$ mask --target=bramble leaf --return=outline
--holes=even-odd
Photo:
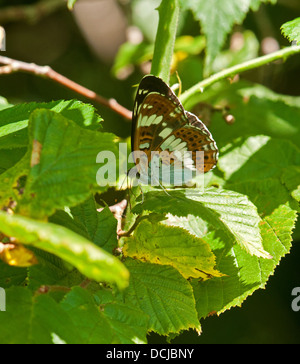
[[[149,330],[164,335],[173,332],[177,332],[191,328],[200,331],[200,326],[195,308],[195,303],[191,286],[173,267],[147,263],[142,263],[137,261],[126,259],[126,266],[130,272],[130,282],[129,286],[122,294],[125,303],[139,308],[144,312],[148,314],[150,319],[149,326]]]
[[[250,0],[232,0],[229,2],[225,2],[221,0],[212,0],[208,2],[205,0],[180,0],[184,9],[191,9],[196,19],[200,21],[203,31],[207,38],[207,49],[206,66],[209,70],[211,64],[225,42],[227,36],[231,30],[234,24],[240,24],[244,19],[250,7]]]
[[[254,205],[245,196],[232,191],[211,188],[204,191],[195,189],[191,190],[169,191],[167,196],[164,192],[152,192],[146,194],[144,203],[138,205],[134,208],[134,212],[139,213],[145,210],[154,211],[158,213],[171,214],[180,217],[196,216],[199,218],[194,224],[193,230],[198,229],[197,225],[203,225],[203,236],[210,229],[222,231],[227,237],[228,241],[232,244],[236,243],[240,245],[252,255],[256,255],[266,258],[270,257],[268,253],[263,249],[262,240],[260,235],[259,224],[261,220]]]
[[[90,344],[129,344],[146,343],[146,338],[147,326],[149,319],[147,315],[137,308],[131,307],[120,302],[109,302],[102,305],[102,310],[99,310],[99,306],[91,293],[79,287],[74,287],[66,296],[60,305],[68,314],[75,326],[77,331],[81,336],[81,343]]]
[[[208,279],[214,277],[219,277],[223,275],[215,269],[216,262],[215,257],[207,243],[201,239],[194,236],[185,230],[179,227],[169,226],[143,221],[139,225],[135,231],[133,237],[126,240],[124,248],[124,255],[144,261],[152,263],[172,266],[178,270],[185,278],[197,278]]]
[[[231,31],[234,24],[241,24],[250,9],[257,11],[262,2],[263,3],[270,2],[274,4],[277,0],[232,0],[228,1],[218,0],[213,0],[209,1],[203,0],[181,0],[181,5],[183,9],[191,9],[196,20],[200,21],[202,30],[207,39],[206,60],[205,59],[206,69],[206,73],[211,73],[211,66],[215,58],[223,46],[229,33]]]
[[[115,136],[109,133],[95,132],[88,130],[84,130],[70,120],[65,118],[61,115],[49,110],[36,110],[31,115],[29,124],[30,144],[29,152],[31,157],[30,168],[23,193],[19,201],[18,212],[24,215],[41,218],[53,214],[57,209],[61,209],[67,206],[71,207],[87,199],[93,191],[104,191],[107,187],[100,187],[96,178],[100,166],[96,159],[99,152],[104,151],[117,155],[118,150],[115,141]]]
[[[5,313],[1,318],[0,335],[0,342],[4,344],[38,344],[69,343],[81,343],[80,336],[68,315],[49,295],[40,295],[34,296],[30,290],[22,287],[12,287],[6,290],[7,305],[7,309]]]
[[[49,223],[32,220],[24,217],[0,212],[0,231],[7,236],[16,238],[18,242],[30,245],[56,255],[74,266],[83,274],[89,278],[98,281],[104,281],[117,284],[119,288],[123,288],[127,286],[128,282],[128,271],[119,260],[105,251],[84,238],[63,227]]]
[[[71,209],[72,214],[74,218],[74,223],[78,226],[83,225],[86,231],[88,238],[92,241],[98,246],[106,250],[107,252],[112,253],[118,244],[117,237],[117,221],[108,207],[106,207],[101,211],[97,211],[95,202],[93,196],[83,203]]]
[[[274,179],[259,184],[255,181],[246,185],[242,183],[231,186],[243,193],[246,189],[252,192],[250,196],[254,198],[259,211],[265,211],[265,216],[260,224],[260,229],[265,249],[272,255],[272,259],[264,259],[249,255],[237,245],[228,250],[225,241],[220,240],[215,240],[212,235],[207,235],[203,238],[210,243],[218,263],[218,267],[226,276],[201,283],[193,281],[193,285],[199,317],[205,317],[212,312],[219,314],[234,306],[240,306],[246,298],[259,288],[264,288],[269,278],[273,273],[282,258],[288,253],[291,247],[291,237],[297,214],[293,207],[293,202],[286,191],[283,194],[279,182]],[[281,194],[277,193],[281,190]]]
[[[30,103],[17,105],[0,111],[0,149],[26,148],[28,144],[28,133],[27,128],[30,115],[35,109],[49,109],[61,114],[65,117],[72,120],[80,126],[93,130],[101,129],[101,125],[100,123],[102,120],[96,112],[94,107],[76,100],[65,101],[61,100],[59,101],[54,101],[47,103]]]
[[[300,17],[288,22],[287,22],[282,25],[281,30],[283,34],[290,42],[294,42],[295,41],[298,46],[300,43]]]

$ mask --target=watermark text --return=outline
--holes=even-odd
[[[135,151],[129,154],[127,152],[127,143],[119,143],[119,156],[117,156],[111,151],[101,151],[97,156],[96,163],[101,165],[98,170],[96,176],[97,184],[102,187],[109,186],[117,186],[117,180],[120,186],[121,179],[116,176],[128,176],[132,181],[132,186],[144,185],[159,186],[193,186],[195,182],[191,182],[195,177],[204,184],[204,151],[198,151],[194,152],[186,151],[179,151],[177,150],[170,152],[166,150],[162,151],[148,151],[148,153],[141,150]],[[128,168],[129,165],[134,167]]]
[[[0,311],[6,311],[6,293],[4,289],[0,287]]]
[[[299,312],[300,310],[300,287],[295,287],[292,291],[291,295],[294,297],[295,297],[292,301],[291,306],[293,311],[295,312]]]

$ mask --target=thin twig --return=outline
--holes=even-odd
[[[48,66],[40,66],[33,63],[28,63],[16,60],[6,57],[0,56],[0,64],[5,66],[0,67],[0,76],[6,74],[11,74],[15,72],[23,72],[32,74],[50,79],[74,91],[79,94],[108,108],[128,120],[132,120],[132,112],[121,105],[114,99],[107,99],[86,88],[82,86],[62,75],[58,73]]]
[[[0,14],[0,24],[4,25],[3,24],[11,22],[23,21],[27,21],[30,23],[35,23],[45,16],[49,15],[53,13],[62,8],[67,8],[66,1],[62,0],[42,0],[34,4],[26,5],[21,5],[2,7]]]
[[[300,53],[300,46],[291,46],[278,51],[277,51],[261,57],[256,58],[226,69],[213,75],[210,77],[198,83],[183,93],[180,97],[182,103],[186,102],[189,98],[196,94],[204,91],[204,89],[212,85],[217,82],[226,78],[232,77],[238,74],[267,64],[280,59],[285,59],[295,54]]]

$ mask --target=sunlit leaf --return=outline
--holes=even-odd
[[[299,46],[300,42],[300,17],[293,20],[283,24],[281,28],[283,35],[291,41],[291,42],[295,41]]]
[[[185,278],[197,278],[208,279],[214,277],[219,277],[223,275],[215,269],[216,262],[215,257],[208,244],[204,241],[192,235],[185,230],[178,227],[168,226],[161,224],[153,224],[147,221],[142,221],[135,231],[133,237],[127,240],[124,249],[124,254],[133,258],[152,263],[174,266]]]
[[[19,203],[19,210],[21,214],[43,218],[54,213],[56,209],[61,209],[67,206],[73,206],[87,199],[93,190],[104,191],[108,186],[98,186],[97,173],[101,165],[97,163],[97,155],[102,151],[109,152],[116,156],[118,151],[114,135],[109,133],[95,132],[81,128],[71,120],[65,118],[60,114],[47,110],[37,110],[31,114],[29,125],[30,141],[30,168],[25,187]]]
[[[0,231],[10,237],[14,237],[21,243],[30,245],[56,255],[73,265],[83,274],[89,278],[98,281],[105,281],[116,284],[121,288],[127,287],[129,275],[127,270],[119,260],[91,242],[67,229],[57,225],[33,220],[21,216],[11,215],[0,211]]]
[[[179,274],[177,270],[169,266],[165,266],[147,263],[142,263],[132,260],[127,260],[126,265],[130,272],[130,283],[124,294],[125,303],[138,307],[144,312],[148,314],[150,319],[149,326],[149,330],[165,335],[172,332],[178,332],[181,330],[190,328],[201,331],[195,308],[195,303],[190,284]]]

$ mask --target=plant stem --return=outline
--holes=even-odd
[[[152,64],[151,73],[152,74],[161,78],[167,83],[169,83],[170,72],[175,41],[176,37],[177,27],[180,10],[178,0],[162,0],[162,1],[158,9],[159,13],[159,23],[156,37],[155,46]]]
[[[180,98],[181,102],[184,103],[190,98],[196,94],[204,91],[204,89],[223,79],[227,78],[232,77],[237,74],[262,66],[274,61],[281,59],[285,59],[295,54],[300,53],[300,46],[291,46],[275,52],[270,54],[253,59],[229,68],[217,73],[206,79],[198,83],[183,93]]]

